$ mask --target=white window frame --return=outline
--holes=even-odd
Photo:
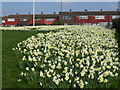
[[[62,19],[71,19],[71,17],[69,16],[62,16]]]
[[[27,21],[29,19],[24,18],[22,19],[19,20],[21,21]]]
[[[46,21],[55,21],[55,18],[47,18]]]
[[[105,16],[95,16],[95,19],[105,19]]]
[[[40,21],[41,19],[40,18],[36,18],[35,21]]]
[[[78,19],[88,19],[88,16],[78,16]]]
[[[5,20],[2,20],[2,23],[5,23]]]
[[[7,21],[10,22],[14,22],[16,20],[13,18],[8,18]]]

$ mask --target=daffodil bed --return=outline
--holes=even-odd
[[[64,30],[60,30],[59,32],[40,33],[35,36],[33,36],[17,44],[17,45],[18,46],[13,49],[14,50],[22,56],[21,62],[23,66],[23,68],[20,74],[22,78],[18,81],[25,80],[29,83],[33,83],[37,84],[41,87],[46,88],[72,88],[76,87],[83,88],[95,88],[110,87],[112,80],[117,80],[120,65],[118,53],[118,44],[115,38],[115,30],[110,30],[103,27],[97,26],[68,26],[64,28],[64,26],[63,25]],[[117,84],[117,81],[113,83]]]

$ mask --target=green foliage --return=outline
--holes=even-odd
[[[115,36],[116,39],[118,43],[119,51],[119,61],[120,59],[120,33],[117,32],[119,31],[116,31]],[[119,76],[117,80],[118,80],[118,85],[116,86],[120,87],[120,75]],[[120,72],[118,73],[120,74]]]
[[[62,24],[58,21],[59,22],[55,22],[54,25],[60,25]]]
[[[120,18],[115,18],[117,19],[113,19],[112,24],[114,29],[115,28],[120,34]]]

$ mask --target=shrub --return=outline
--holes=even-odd
[[[60,25],[62,24],[58,21],[59,22],[55,22],[54,25]]]
[[[120,18],[115,18],[117,19],[113,19],[112,24],[113,28],[115,28],[119,33],[120,31]]]

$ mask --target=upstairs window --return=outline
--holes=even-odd
[[[71,17],[69,16],[62,16],[62,19],[71,19]]]
[[[20,21],[27,21],[27,19],[23,18],[25,19],[20,19]]]
[[[80,16],[77,18],[82,19],[88,19],[88,16]]]
[[[34,20],[36,21],[40,21],[41,19],[40,18],[38,19],[38,18]]]
[[[45,21],[54,21],[56,19],[52,18],[49,18]]]
[[[105,19],[105,16],[95,16],[95,19]]]
[[[16,20],[13,18],[8,18],[8,22],[14,22]]]
[[[5,23],[5,20],[2,20],[2,23]]]

